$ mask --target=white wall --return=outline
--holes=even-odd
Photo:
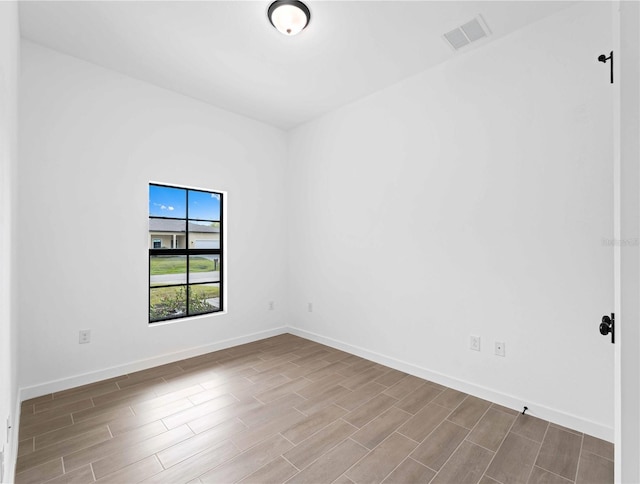
[[[611,440],[613,421],[612,346],[596,332],[598,320],[612,308],[612,248],[601,241],[612,237],[611,95],[607,67],[594,61],[611,46],[611,13],[608,5],[591,3],[574,7],[335,112],[287,133],[26,42],[22,54],[18,251],[21,335],[20,383],[27,397],[161,360],[163,355],[270,333],[289,323],[301,334],[327,341],[511,406],[529,405],[530,412]],[[229,191],[229,313],[154,327],[147,326],[147,184],[149,180]],[[92,344],[77,345],[78,329],[92,328]],[[492,356],[493,340],[506,341],[507,358]],[[482,352],[468,350],[468,335],[482,336]],[[96,233],[95,237],[76,238],[76,233]],[[276,311],[266,311],[270,300],[276,301]]]
[[[14,215],[16,208],[14,183],[17,170],[17,102],[19,59],[19,32],[16,2],[0,2],[0,450],[4,449],[4,475],[0,477],[0,482],[11,482],[15,457],[15,433],[7,429],[6,418],[14,422],[18,396],[17,361],[17,347],[16,292],[13,285],[15,281],[13,260],[15,219]]]
[[[532,413],[612,440],[613,436],[613,346],[596,331],[601,315],[613,311],[612,247],[601,242],[612,237],[612,94],[607,67],[595,61],[598,55],[611,49],[611,8],[606,2],[577,5],[494,42],[309,123],[291,132],[289,151],[290,322],[302,334],[338,345],[515,407],[527,405]],[[469,351],[469,334],[482,336],[482,352]],[[493,356],[494,340],[506,341],[506,358]]]
[[[24,398],[122,371],[159,362],[165,354],[211,350],[219,345],[242,341],[242,337],[263,337],[286,323],[283,318],[285,265],[284,174],[287,136],[282,131],[25,41],[22,48],[19,222],[19,288],[21,328],[20,381]],[[228,265],[228,314],[184,320],[173,324],[148,327],[148,185],[151,181],[228,191],[227,203]],[[78,329],[92,330],[92,343],[78,345]],[[268,301],[275,301],[276,311],[268,311]]]

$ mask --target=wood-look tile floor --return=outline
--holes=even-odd
[[[123,483],[150,482],[167,483],[428,483],[613,483],[613,448],[612,444],[503,407],[308,340],[287,334],[25,401],[22,407],[16,483],[83,483],[100,482]]]

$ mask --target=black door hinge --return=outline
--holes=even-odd
[[[615,316],[612,312],[610,317],[606,315],[602,317],[602,321],[599,327],[601,334],[605,336],[611,332],[611,343],[614,344],[615,342]]]

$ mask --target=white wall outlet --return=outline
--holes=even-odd
[[[495,355],[503,357],[505,357],[505,343],[496,341],[495,344]]]
[[[470,338],[469,343],[469,347],[471,350],[480,351],[481,338],[478,336],[471,335]]]
[[[268,308],[271,312],[272,311],[275,309],[275,305],[274,301],[270,301],[269,304]]]
[[[313,312],[313,305],[310,301],[308,304],[308,312]]]
[[[79,333],[79,344],[85,344],[90,343],[91,337],[91,331],[89,330],[80,330]]]

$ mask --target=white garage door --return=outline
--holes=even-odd
[[[219,249],[219,241],[215,240],[195,240],[194,248],[199,249]]]

